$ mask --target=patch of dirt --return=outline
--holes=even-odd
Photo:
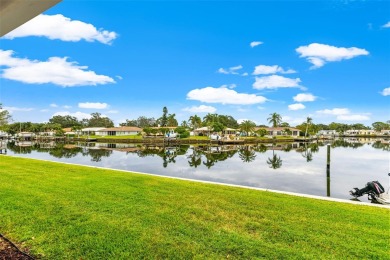
[[[6,240],[1,236],[0,237],[0,260],[31,260],[35,259],[21,252],[13,245]]]

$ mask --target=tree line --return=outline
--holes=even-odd
[[[256,128],[260,128],[257,133],[262,136],[267,133],[266,128],[270,127],[283,127],[285,132],[289,134],[291,128],[290,123],[284,122],[281,115],[277,113],[271,113],[267,119],[269,125],[256,125],[252,120],[245,120],[239,124],[234,117],[227,115],[222,115],[214,113],[208,113],[203,118],[197,115],[191,115],[188,120],[184,120],[179,124],[176,118],[176,114],[169,113],[167,107],[163,107],[162,114],[157,120],[154,117],[140,116],[136,119],[126,119],[126,121],[119,126],[132,126],[142,128],[149,132],[152,127],[179,127],[178,130],[183,132],[187,129],[195,129],[201,127],[208,127],[210,131],[219,132],[227,128],[240,129],[244,134],[249,135]],[[90,117],[80,120],[73,116],[67,115],[63,116],[59,115],[54,116],[46,123],[18,122],[12,122],[12,117],[7,110],[2,109],[2,105],[0,102],[0,130],[4,131],[12,135],[21,131],[38,132],[56,131],[60,134],[63,128],[70,128],[73,130],[78,130],[88,127],[106,127],[104,128],[114,127],[113,120],[98,113],[92,113]],[[348,124],[333,122],[329,124],[314,124],[312,118],[308,117],[305,121],[294,127],[300,130],[305,136],[315,134],[321,130],[334,130],[339,133],[343,133],[347,130],[365,130],[372,129],[376,131],[386,130],[390,130],[390,120],[383,122],[375,122],[368,126],[361,123]]]

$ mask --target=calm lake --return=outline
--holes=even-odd
[[[314,195],[346,199],[352,199],[348,192],[354,187],[363,188],[368,181],[377,180],[388,190],[389,186],[390,148],[389,140],[383,139],[343,139],[327,142],[275,144],[207,146],[200,146],[184,145],[175,147],[147,146],[136,144],[78,143],[67,144],[55,143],[7,142],[7,155],[24,157],[118,169],[191,179],[233,184]],[[328,180],[326,167],[327,159],[327,146],[328,142],[331,147],[330,177]],[[367,195],[359,200],[367,202]]]

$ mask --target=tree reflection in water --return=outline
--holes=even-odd
[[[254,161],[256,157],[255,151],[251,149],[251,146],[248,145],[240,147],[238,151],[240,159],[244,162],[248,162],[247,163]]]
[[[91,157],[91,161],[96,162],[100,162],[103,158],[107,158],[111,156],[115,150],[135,154],[140,157],[155,156],[162,158],[162,163],[164,168],[171,164],[175,164],[178,156],[186,156],[189,167],[197,168],[203,165],[210,169],[218,162],[224,161],[232,157],[237,153],[239,158],[244,162],[248,163],[255,161],[258,153],[265,153],[267,150],[267,146],[263,144],[236,146],[238,145],[228,145],[220,146],[206,145],[195,146],[185,145],[168,147],[152,145],[154,146],[129,144],[129,148],[124,144],[118,145],[112,144],[102,148],[102,143],[83,143],[43,142],[40,143],[32,141],[26,142],[9,141],[7,144],[7,149],[15,154],[31,154],[32,152],[47,153],[56,158],[71,158],[79,155]],[[266,161],[270,168],[277,169],[281,167],[283,160],[274,151],[279,150],[285,152],[289,152],[293,150],[299,152],[305,158],[307,162],[311,162],[315,153],[319,152],[320,147],[330,143],[333,148],[339,147],[356,149],[365,145],[369,145],[374,148],[386,151],[390,151],[389,138],[371,138],[347,138],[333,140],[319,141],[311,143],[304,143],[272,144],[272,155]],[[189,148],[191,153],[187,153]]]
[[[274,148],[275,143],[272,143],[272,149],[273,153],[272,157],[267,159],[267,164],[268,164],[270,168],[275,169],[277,169],[281,167],[282,166],[282,162],[283,162],[280,157],[281,156],[277,156],[274,152],[275,149]]]

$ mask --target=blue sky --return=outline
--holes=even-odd
[[[266,120],[270,113],[277,112],[292,125],[300,124],[309,116],[313,118],[313,123],[328,123],[333,122],[370,124],[377,121],[390,120],[390,1],[145,1],[64,1],[0,39],[0,101],[16,121],[46,122],[54,115],[72,115],[81,119],[96,111],[111,118],[117,125],[127,119],[135,119],[139,116],[160,118],[164,105],[180,122],[195,114],[202,117],[208,113],[230,115],[239,120],[248,119],[260,124],[268,124]]]

